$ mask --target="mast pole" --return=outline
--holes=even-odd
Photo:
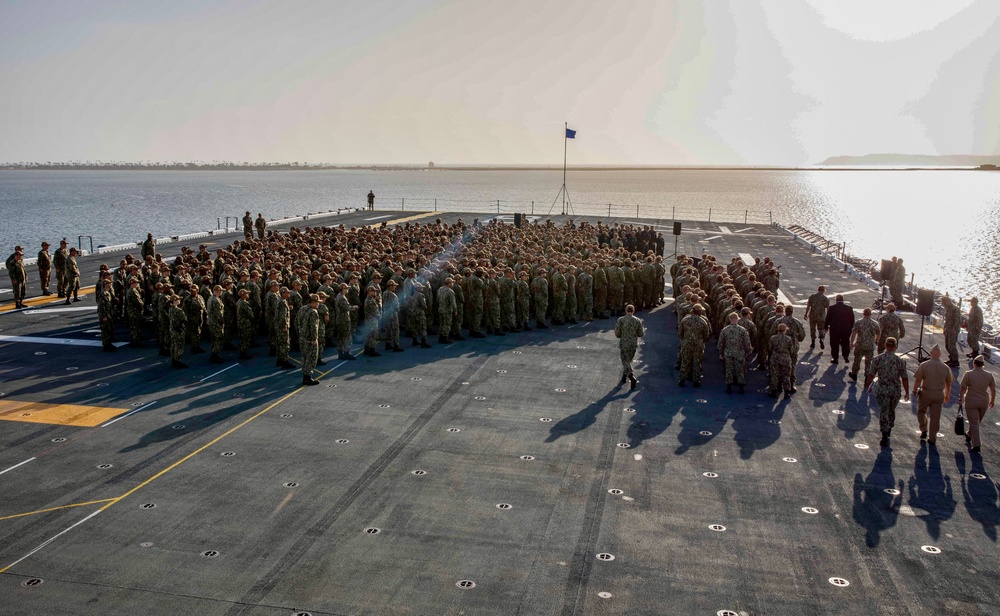
[[[563,181],[562,189],[563,195],[562,212],[564,216],[566,213],[566,178],[567,156],[567,146],[568,140],[567,136],[568,124],[564,122],[564,158]]]

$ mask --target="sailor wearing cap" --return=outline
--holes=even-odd
[[[51,295],[49,288],[51,277],[51,272],[52,260],[49,251],[49,242],[42,242],[41,249],[38,253],[36,263],[38,268],[40,287],[43,296]]]

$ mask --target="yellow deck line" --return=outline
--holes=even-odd
[[[59,303],[65,301],[64,298],[60,298],[55,294],[48,296],[43,296],[26,299],[23,303],[26,306],[35,306]],[[80,296],[85,296],[93,293],[95,288],[93,285],[85,287],[81,287],[78,294]],[[0,306],[0,314],[15,310],[15,302]]]
[[[114,498],[106,505],[100,508],[101,512],[105,510],[161,477],[190,459],[197,455],[276,407],[304,389],[306,385],[302,385],[241,423],[215,438],[157,473],[120,496]],[[335,368],[319,374],[319,378],[323,378]]]
[[[65,509],[108,502],[115,499],[112,498],[98,500],[71,504],[49,508],[33,511],[17,514],[0,517],[0,521],[38,514]]]

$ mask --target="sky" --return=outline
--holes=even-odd
[[[579,134],[567,144],[570,165],[811,165],[831,156],[892,152],[912,154],[1000,154],[1000,3],[993,0],[633,0],[622,2],[578,0],[256,0],[0,1],[0,161],[290,161],[318,163],[561,165],[564,121]]]

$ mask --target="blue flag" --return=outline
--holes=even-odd
[[[567,127],[566,131],[566,135],[565,135],[567,139],[574,139],[576,135],[577,130],[569,129]]]

